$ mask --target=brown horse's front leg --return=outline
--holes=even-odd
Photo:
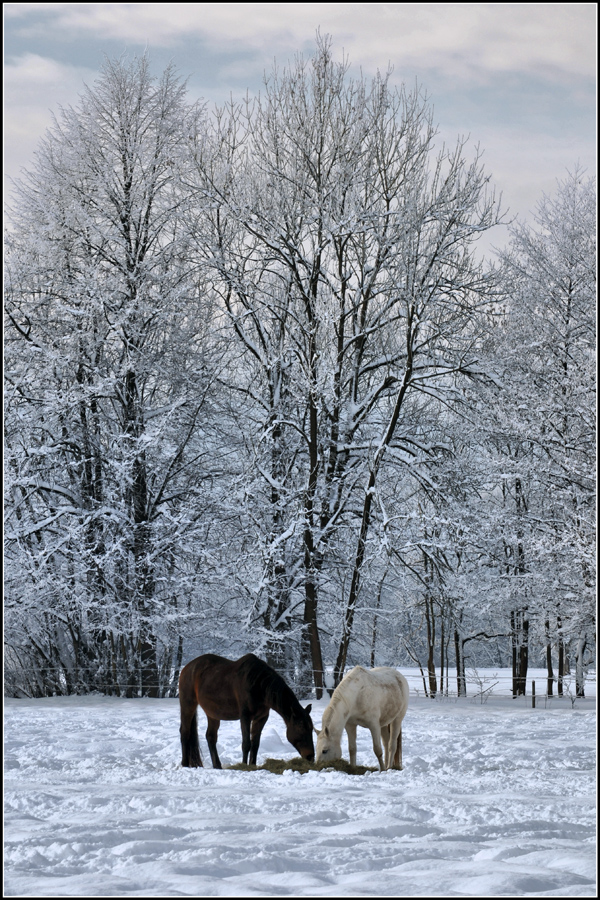
[[[255,716],[251,723],[251,740],[249,761],[251,765],[256,765],[257,757],[262,731],[269,717],[269,710],[267,709],[266,713]]]
[[[251,720],[250,712],[244,711],[240,717],[240,721],[242,736],[242,744],[243,764],[248,764],[248,756],[251,746],[251,738],[250,734]]]
[[[206,738],[214,769],[221,769],[222,767],[217,750],[217,741],[218,731],[220,724],[220,720],[207,717],[208,726],[206,732]]]

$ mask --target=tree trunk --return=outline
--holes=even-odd
[[[511,610],[512,670],[512,698],[526,695],[526,679],[528,667],[528,652],[529,622],[527,610]]]
[[[553,696],[554,675],[553,670],[550,634],[550,624],[547,618],[545,622],[546,646],[547,683],[547,696]]]
[[[563,697],[563,686],[565,670],[565,650],[562,635],[562,621],[560,616],[557,616],[558,646],[558,675],[557,682],[558,696]]]
[[[440,630],[440,689],[442,696],[447,696],[448,692],[448,641],[445,636],[445,622],[443,614],[441,615]]]
[[[587,645],[587,641],[585,636],[578,638],[576,650],[576,670],[575,674],[576,682],[576,698],[585,698],[584,687],[584,665],[583,667],[585,649]]]
[[[433,601],[431,598],[425,597],[425,612],[427,631],[428,657],[427,663],[430,697],[434,699],[437,693],[437,682],[434,657],[435,645],[435,623]]]
[[[367,540],[371,519],[371,509],[376,487],[377,477],[386,451],[393,437],[407,391],[412,380],[413,366],[413,345],[418,329],[418,322],[415,323],[415,311],[412,305],[407,312],[407,361],[402,382],[397,394],[393,410],[385,432],[375,454],[371,468],[365,496],[350,589],[345,614],[343,630],[334,671],[334,682],[336,686],[343,676],[352,629],[356,604],[358,598],[362,569],[365,557]]]
[[[526,695],[526,680],[528,668],[528,651],[529,629],[529,621],[526,617],[523,622],[523,639],[521,643],[519,655],[519,693],[524,696]]]
[[[303,640],[309,651],[315,689],[317,699],[321,699],[323,695],[324,681],[324,672],[320,639],[317,621],[317,593],[314,581],[314,575],[309,569],[305,584],[305,606],[304,617]]]
[[[137,443],[144,433],[144,422],[140,408],[136,373],[130,368],[126,373],[124,388],[125,433],[130,439],[133,456],[132,471],[131,504],[133,516],[133,552],[135,563],[135,578],[134,593],[136,597],[140,616],[139,635],[139,658],[142,696],[157,698],[159,694],[159,677],[156,650],[157,641],[153,631],[151,604],[155,588],[154,575],[150,561],[152,553],[152,543],[148,512],[147,464],[145,450],[138,447]]]
[[[467,697],[466,685],[466,681],[464,661],[464,649],[459,632],[456,628],[454,631],[455,655],[456,659],[457,681],[457,693],[459,697]]]
[[[375,667],[375,653],[377,634],[377,625],[378,619],[377,612],[375,612],[373,621],[372,632],[371,652],[370,657],[370,667],[373,668]]]
[[[343,677],[352,630],[355,610],[359,591],[362,570],[366,549],[366,538],[369,530],[372,499],[374,491],[375,479],[375,474],[373,470],[370,476],[368,489],[365,498],[356,555],[345,615],[342,634],[334,671],[334,683],[336,687]]]

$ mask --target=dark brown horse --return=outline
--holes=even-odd
[[[310,761],[314,761],[313,724],[310,716],[311,704],[304,709],[284,680],[266,663],[250,653],[235,661],[212,654],[205,654],[188,663],[181,672],[179,680],[179,693],[181,720],[180,731],[182,750],[182,767],[203,767],[199,746],[197,724],[197,706],[201,706],[208,718],[206,737],[214,769],[222,768],[217,751],[217,735],[221,720],[241,720],[243,763],[255,764],[262,731],[272,708],[284,719],[287,727],[286,736],[302,757]]]

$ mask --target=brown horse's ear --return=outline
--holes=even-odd
[[[309,714],[312,708],[312,704],[308,704],[305,708],[305,712]]]

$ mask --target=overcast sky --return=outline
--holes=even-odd
[[[545,192],[552,192],[557,180],[579,163],[593,173],[596,165],[596,3],[513,4],[343,3],[168,3],[4,3],[4,163],[6,176],[17,177],[21,168],[29,166],[38,141],[51,122],[50,110],[77,102],[83,83],[94,83],[105,55],[139,54],[148,49],[153,67],[159,73],[171,60],[188,82],[190,98],[214,102],[260,90],[264,70],[292,60],[296,51],[311,55],[317,28],[333,37],[334,55],[348,54],[355,70],[369,75],[393,65],[393,81],[413,85],[416,79],[429,93],[441,138],[452,142],[462,134],[485,149],[484,162],[511,213],[525,216]]]

